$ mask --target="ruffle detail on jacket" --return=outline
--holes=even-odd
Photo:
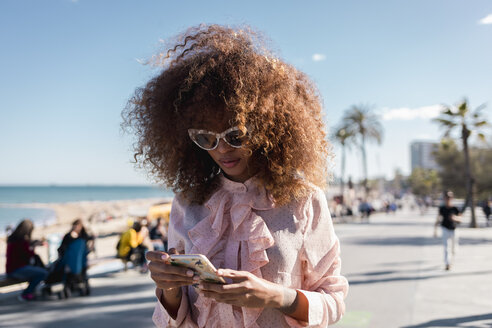
[[[241,270],[250,272],[258,277],[262,278],[261,268],[269,262],[266,250],[274,245],[274,240],[264,220],[252,210],[267,210],[274,207],[273,201],[269,198],[265,189],[257,184],[254,177],[243,183],[230,181],[222,176],[220,189],[212,195],[205,205],[210,210],[210,214],[191,229],[188,234],[193,245],[191,249],[191,254],[203,254],[207,256],[210,251],[221,239],[221,233],[224,227],[224,213],[230,208],[231,228],[230,241],[240,243],[240,255]],[[234,315],[232,305],[218,303],[211,299],[198,296],[195,305],[199,312],[197,323],[199,327],[211,326],[218,327],[228,322],[239,320]],[[256,321],[261,314],[262,308],[241,308],[244,327],[258,327]]]

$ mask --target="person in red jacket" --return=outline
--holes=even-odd
[[[34,251],[35,246],[41,245],[42,241],[31,239],[31,235],[34,228],[32,221],[28,219],[24,219],[8,237],[7,242],[6,267],[6,272],[9,277],[21,280],[27,280],[29,283],[28,287],[25,289],[21,295],[21,300],[33,300],[36,286],[48,276],[48,272],[39,262],[39,258]]]

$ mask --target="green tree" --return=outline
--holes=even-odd
[[[335,129],[333,136],[334,142],[338,143],[341,147],[341,194],[344,195],[344,180],[345,176],[346,156],[346,149],[350,147],[353,141],[354,135],[348,130],[346,126],[342,125]]]
[[[394,193],[400,194],[401,192],[409,187],[407,179],[403,174],[399,168],[396,168],[394,172],[394,177],[392,181],[391,179],[390,186]]]
[[[463,153],[456,144],[453,139],[443,138],[437,150],[433,155],[436,162],[440,166],[439,175],[442,187],[441,191],[448,190],[452,190],[457,197],[466,197],[466,180],[463,174],[464,168],[464,157]]]
[[[354,136],[354,139],[361,150],[364,179],[363,184],[367,194],[367,181],[368,177],[367,166],[366,142],[376,141],[380,145],[383,137],[383,129],[381,124],[379,121],[379,116],[372,112],[370,107],[364,105],[354,106],[346,110],[342,120],[343,124],[347,129],[348,133]]]
[[[438,172],[435,170],[420,168],[415,168],[412,172],[408,179],[408,182],[413,193],[418,196],[436,196],[441,189],[441,181]]]
[[[466,181],[465,177],[462,173],[464,170],[464,157],[463,153],[452,139],[443,139],[438,149],[434,154],[434,158],[440,167],[439,176],[442,182],[442,186],[443,190],[453,190],[458,197],[466,197]],[[489,199],[492,195],[492,148],[484,148],[470,147],[470,160],[473,174],[476,182],[474,188],[477,197],[482,200]]]
[[[454,130],[459,129],[460,131],[460,138],[462,143],[464,159],[464,171],[466,182],[466,194],[465,207],[469,205],[471,212],[471,227],[477,227],[475,212],[474,185],[475,183],[471,167],[470,160],[469,139],[472,134],[476,134],[480,139],[485,140],[484,134],[480,132],[480,129],[489,124],[488,123],[481,113],[481,110],[486,107],[484,105],[480,106],[473,111],[470,108],[466,99],[465,99],[455,107],[445,106],[438,118],[433,120],[442,126],[445,130],[444,137],[449,137]]]
[[[473,167],[473,171],[476,177],[476,189],[478,199],[484,200],[488,199],[492,197],[492,148],[474,148],[471,153],[472,161],[475,165]]]

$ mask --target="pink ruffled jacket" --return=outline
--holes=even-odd
[[[334,229],[324,193],[319,188],[313,187],[312,195],[303,201],[294,201],[287,205],[277,208],[268,196],[264,188],[255,183],[255,178],[250,179],[243,184],[231,181],[222,177],[222,185],[204,205],[189,204],[178,194],[174,200],[170,217],[169,236],[169,248],[174,247],[181,253],[206,255],[217,268],[226,268],[251,272],[259,277],[300,291],[307,297],[309,304],[309,322],[302,322],[285,315],[276,309],[243,308],[221,303],[198,295],[192,286],[183,289],[183,296],[176,320],[172,319],[158,300],[152,320],[159,327],[324,327],[339,320],[345,311],[344,299],[348,290],[348,282],[340,273],[341,260],[339,242]],[[160,299],[162,291],[158,288],[155,295]]]

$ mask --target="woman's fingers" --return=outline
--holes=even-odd
[[[149,262],[148,267],[150,271],[150,277],[155,283],[157,287],[164,290],[168,290],[172,288],[177,288],[194,284],[197,281],[193,278],[195,274],[194,271],[184,267],[175,266],[171,265],[169,261],[170,257],[169,254],[179,254],[174,248],[171,248],[168,253],[160,251],[150,251],[146,253],[146,258]]]
[[[193,270],[183,267],[171,265],[169,262],[169,254],[161,251],[149,251],[146,253],[146,257],[149,262],[149,269],[153,272],[158,272],[174,274],[184,276],[193,277],[194,273]],[[177,253],[175,249],[171,249],[170,251]]]
[[[258,277],[249,272],[243,271],[238,271],[226,269],[222,269],[217,271],[221,277],[233,279],[233,283],[224,285],[205,282],[200,282],[199,287],[199,293],[204,296],[214,299],[219,302],[231,304],[243,307],[275,307],[282,296],[278,292],[276,285]]]
[[[159,262],[151,261],[148,266],[151,271],[151,272],[160,273],[172,274],[181,276],[186,277],[193,277],[194,275],[194,271],[188,268],[178,266],[174,266],[170,264]]]
[[[173,288],[195,284],[197,278],[194,279],[195,272],[188,268],[171,265],[169,262],[169,254],[161,251],[149,251],[146,255],[147,260],[149,260],[148,268],[149,268],[151,277],[159,288],[166,289]],[[177,254],[176,249],[170,249],[169,253]]]
[[[179,252],[174,248],[170,248],[168,251],[169,254],[174,254],[172,255],[179,254]]]
[[[232,285],[208,286],[202,288],[199,287],[199,293],[205,297],[214,299],[219,302],[229,304],[242,306],[246,304],[247,301],[250,297],[250,290],[249,290],[240,284],[230,284]]]
[[[199,287],[201,291],[209,293],[224,294],[228,294],[233,295],[242,294],[250,290],[247,285],[247,283],[220,284],[200,282]]]
[[[166,262],[166,261],[169,257],[170,256],[166,253],[161,251],[148,251],[145,256],[148,261],[162,262]]]
[[[223,284],[209,283],[204,281],[200,282],[199,287],[201,291],[206,292],[216,293],[223,294],[234,294],[244,293],[250,290],[251,284],[248,279],[251,279],[251,273],[244,271],[239,271],[228,269],[219,269],[217,272],[218,275],[225,278],[229,278],[234,282],[230,284]]]
[[[195,284],[198,282],[193,278],[193,273],[185,275],[172,273],[173,272],[167,272],[164,270],[156,270],[151,264],[150,262],[149,266],[150,274],[151,279],[155,282],[158,287],[164,289],[173,288]]]
[[[222,277],[225,278],[229,278],[235,282],[238,282],[246,280],[252,275],[250,272],[244,271],[239,271],[228,269],[221,269],[217,270],[217,275]]]
[[[146,254],[146,258],[148,261],[167,262],[168,262],[170,257],[169,255],[179,254],[176,250],[175,248],[170,248],[172,249],[169,249],[168,253],[161,251],[148,251]]]

